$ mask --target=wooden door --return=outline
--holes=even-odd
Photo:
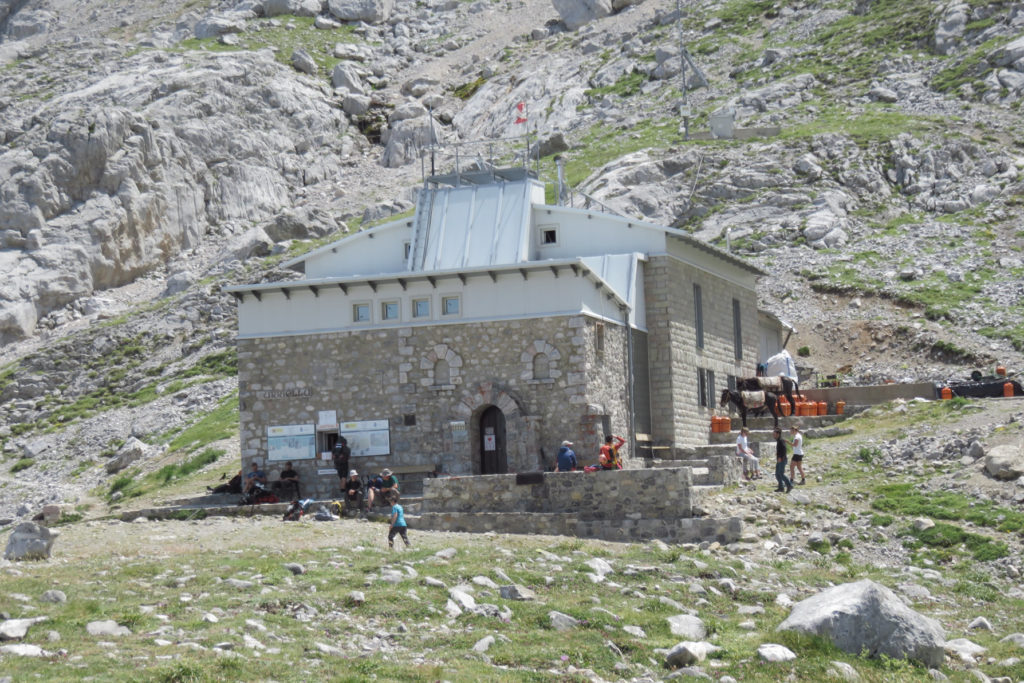
[[[508,469],[507,462],[505,435],[505,419],[503,413],[496,406],[491,406],[480,415],[480,434],[481,474],[507,473]]]

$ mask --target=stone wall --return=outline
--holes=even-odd
[[[391,455],[353,458],[350,465],[365,474],[387,467],[417,465],[429,469],[440,464],[445,472],[462,476],[481,472],[479,417],[488,406],[498,406],[505,418],[508,470],[518,472],[551,469],[561,440],[571,440],[584,461],[596,460],[601,415],[609,414],[614,430],[624,430],[628,408],[625,396],[625,337],[622,327],[604,323],[604,352],[596,351],[596,320],[579,315],[536,319],[424,326],[239,340],[240,437],[244,469],[252,460],[264,465],[273,480],[280,464],[266,462],[267,426],[315,424],[320,411],[336,411],[339,421],[390,420]],[[338,481],[329,461],[294,460],[306,496],[337,497]],[[533,358],[538,352],[548,356],[549,373],[546,378],[533,378]],[[448,367],[447,377],[434,377],[441,359]],[[466,429],[462,433],[452,425],[464,422]]]
[[[758,323],[755,294],[751,290],[693,267],[670,256],[654,256],[645,267],[645,280],[651,373],[652,438],[655,444],[679,447],[694,446],[706,443],[712,411],[717,405],[717,396],[726,385],[728,376],[754,376],[758,350]],[[713,399],[708,406],[700,406],[698,387],[698,369],[714,371]],[[735,297],[741,303],[742,359],[735,359],[732,302]],[[694,284],[700,284],[702,291],[703,348],[698,348],[695,329]]]
[[[621,470],[593,472],[573,472],[491,475],[466,478],[458,477],[444,477],[426,480],[424,484],[423,512],[483,512],[576,513],[582,518],[605,519],[623,519],[634,514],[655,518],[681,518],[694,516],[701,511],[701,490],[693,487],[690,467],[677,468]]]
[[[466,478],[439,478],[425,481],[422,513],[413,525],[423,529],[475,532],[535,533],[600,538],[617,541],[657,538],[672,542],[717,541],[725,543],[737,540],[742,532],[742,522],[737,518],[717,519],[700,517],[703,491],[693,486],[690,467],[650,470],[628,470],[588,473],[580,472],[521,475],[494,475]]]

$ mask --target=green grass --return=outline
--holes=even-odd
[[[171,451],[186,449],[190,452],[206,446],[211,443],[227,438],[237,433],[239,416],[237,391],[222,399],[216,408],[206,414],[196,422],[183,430],[170,440],[169,447]],[[168,434],[163,438],[169,438]]]
[[[216,462],[227,451],[216,449],[207,449],[199,454],[178,463],[169,464],[156,471],[138,477],[136,471],[132,470],[116,478],[109,487],[108,496],[120,491],[124,498],[133,498],[142,496],[184,478],[205,467]]]
[[[31,467],[35,464],[35,460],[32,458],[23,458],[19,460],[11,467],[10,472],[12,474],[23,471]]]
[[[941,562],[949,562],[957,556],[956,548],[962,544],[975,560],[984,562],[999,559],[1008,555],[1009,551],[1006,543],[983,535],[965,531],[957,525],[940,522],[925,530],[908,529],[908,534],[917,540],[906,543],[909,549],[916,550],[925,547],[938,551],[932,553],[931,557]]]
[[[333,56],[334,44],[341,42],[356,42],[358,38],[351,26],[346,25],[334,30],[322,30],[314,28],[314,18],[283,15],[268,19],[256,19],[249,24],[259,29],[237,34],[238,46],[223,45],[217,38],[189,39],[179,42],[179,49],[186,51],[211,51],[218,52],[274,48],[276,60],[290,66],[292,52],[299,47],[305,49],[317,64],[322,77],[329,78],[334,66],[341,61]],[[275,27],[271,22],[282,23]]]
[[[621,97],[631,97],[636,95],[640,92],[641,88],[649,79],[645,74],[638,72],[633,72],[624,75],[611,85],[588,89],[585,93],[589,98],[596,99],[609,95],[615,95]]]
[[[989,501],[979,500],[957,493],[946,491],[921,491],[910,483],[885,484],[876,488],[878,496],[872,503],[873,508],[880,511],[911,517],[923,516],[935,519],[951,521],[967,521],[979,526],[991,528],[1006,532],[1019,532],[1024,530],[1024,513],[1010,508],[997,506]]]

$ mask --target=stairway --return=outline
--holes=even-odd
[[[708,433],[709,444],[685,448],[654,448],[650,451],[657,455],[646,460],[646,467],[653,468],[691,467],[695,487],[714,489],[740,481],[742,477],[742,462],[735,455],[735,446],[741,424],[739,417],[733,417],[730,432]],[[760,457],[762,453],[774,453],[774,421],[771,416],[761,417],[748,417],[749,443],[756,456]],[[797,424],[804,433],[813,438],[816,431],[833,427],[849,415],[832,415],[816,416],[793,416],[780,418],[779,425],[784,432],[784,437],[788,438],[790,425]]]

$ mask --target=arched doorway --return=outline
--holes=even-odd
[[[480,415],[479,424],[481,464],[480,468],[481,474],[488,474],[507,473],[508,469],[507,460],[505,432],[505,417],[500,409],[492,405],[485,409]]]

